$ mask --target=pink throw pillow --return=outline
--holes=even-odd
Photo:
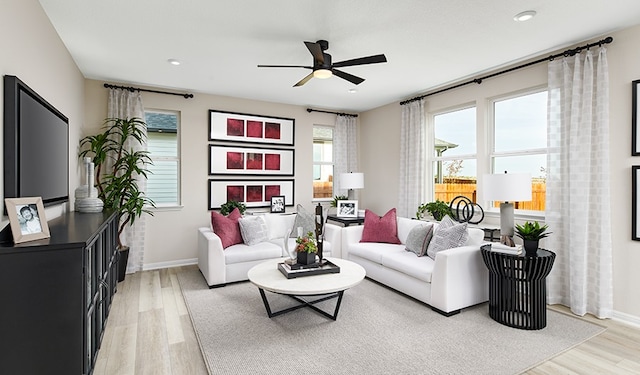
[[[384,216],[380,217],[368,209],[365,212],[364,227],[361,242],[373,242],[397,244],[401,244],[401,242],[397,236],[397,230],[396,209],[394,208],[387,212]]]
[[[212,227],[214,232],[221,240],[223,248],[225,249],[230,246],[237,244],[243,243],[238,220],[243,217],[237,207],[230,213],[226,217],[218,212],[212,211],[211,214]]]

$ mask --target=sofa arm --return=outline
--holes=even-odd
[[[225,259],[221,240],[209,227],[202,227],[198,229],[198,266],[206,280],[208,286],[223,284],[226,282]]]
[[[341,241],[341,230],[342,228],[336,225],[328,223],[325,223],[324,230],[324,241],[325,241],[331,244],[331,257],[342,258],[341,250],[342,246]]]
[[[359,226],[350,226],[341,228],[342,240],[342,259],[348,259],[348,254],[350,245],[355,243],[359,243],[362,238],[362,234],[363,232],[364,226],[357,225]]]
[[[482,259],[480,249],[478,245],[459,247],[442,251],[437,253],[431,281],[431,306],[446,313],[487,301],[488,297],[488,271]]]

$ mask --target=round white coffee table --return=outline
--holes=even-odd
[[[328,318],[336,320],[344,291],[359,284],[364,278],[366,274],[364,268],[354,262],[337,258],[326,258],[331,262],[340,267],[340,272],[292,278],[288,279],[278,269],[278,263],[282,263],[284,259],[275,259],[264,262],[255,266],[248,271],[248,280],[258,287],[269,318],[302,308],[308,307]],[[299,302],[301,304],[276,312],[272,312],[264,291],[286,295]],[[336,297],[338,298],[334,312],[330,314],[318,308],[314,304]],[[320,298],[309,301],[301,296],[320,296]]]

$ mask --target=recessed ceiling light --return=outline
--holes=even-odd
[[[179,60],[175,59],[170,59],[166,60],[172,65],[177,66],[181,64]]]
[[[348,88],[348,93],[354,94],[352,93],[357,93],[357,89],[353,88],[349,89]]]
[[[514,20],[518,22],[522,22],[527,21],[531,19],[537,14],[536,11],[530,10],[522,12],[514,16]]]

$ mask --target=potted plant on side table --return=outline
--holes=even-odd
[[[516,235],[523,239],[523,245],[525,252],[525,256],[536,256],[539,245],[539,241],[544,238],[549,236],[552,232],[547,232],[548,226],[546,225],[541,225],[537,221],[531,222],[527,221],[522,225],[516,224],[515,229]]]
[[[416,219],[423,219],[425,216],[425,212],[429,212],[433,217],[437,221],[439,221],[447,215],[451,215],[451,210],[448,204],[440,200],[436,200],[435,202],[424,203],[419,206],[416,215]]]
[[[154,215],[147,207],[155,207],[154,202],[139,189],[138,178],[148,179],[148,166],[153,163],[147,151],[135,150],[133,146],[142,144],[146,137],[146,125],[144,121],[138,118],[107,118],[103,125],[103,132],[97,135],[87,136],[80,140],[80,157],[91,157],[95,167],[95,182],[98,190],[99,198],[103,200],[105,209],[116,212],[118,219],[118,227],[117,246],[119,258],[118,269],[118,280],[123,281],[128,259],[129,247],[122,243],[122,233],[127,226],[132,226],[138,218],[145,214]]]

